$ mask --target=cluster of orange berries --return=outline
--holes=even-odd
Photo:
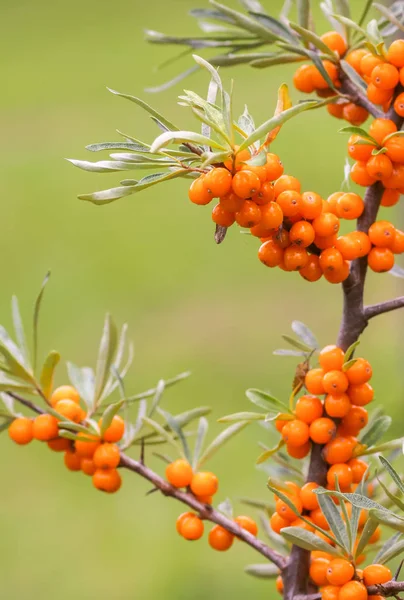
[[[123,419],[119,415],[114,416],[110,425],[101,437],[90,434],[79,434],[77,439],[73,441],[59,436],[59,421],[54,415],[43,413],[34,418],[20,417],[14,419],[8,428],[9,437],[19,445],[26,445],[34,439],[45,442],[52,451],[59,452],[64,452],[64,464],[71,471],[81,471],[87,475],[91,476],[94,487],[104,492],[113,493],[120,489],[122,481],[117,468],[120,462],[120,451],[117,445],[124,435],[125,427]],[[54,390],[49,402],[58,414],[75,423],[81,423],[86,417],[86,413],[80,405],[80,396],[75,388],[66,384]]]
[[[197,500],[205,504],[212,504],[212,500],[218,489],[218,478],[211,472],[194,472],[191,465],[184,459],[179,459],[167,465],[166,472],[166,477],[170,484],[177,488],[187,488],[193,493]],[[184,539],[193,541],[202,538],[204,531],[204,524],[201,518],[193,512],[187,512],[180,515],[177,520],[176,525],[177,531]],[[219,525],[215,525],[211,530],[209,534],[209,543],[212,548],[219,551],[226,551],[232,546],[234,539],[234,535],[223,527]],[[247,516],[237,516],[234,521],[240,526],[256,537],[258,530],[256,522],[251,518]]]
[[[322,596],[322,600],[383,600],[384,597],[380,595],[368,595],[367,588],[374,585],[381,585],[388,582],[392,579],[392,574],[389,568],[383,565],[377,564],[373,564],[368,566],[363,569],[356,569],[354,565],[346,559],[340,558],[333,558],[325,553],[316,552],[316,557],[311,559],[310,571],[310,577],[320,588]]]

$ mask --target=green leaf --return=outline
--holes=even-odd
[[[347,362],[352,358],[355,351],[358,346],[359,346],[360,342],[358,339],[357,341],[352,344],[352,345],[348,347],[347,351],[345,352],[345,356],[344,361]]]
[[[322,41],[320,37],[313,32],[299,25],[292,23],[290,23],[291,28],[300,34],[302,38],[307,44],[311,44],[315,46],[319,51],[329,56],[332,60],[336,60],[336,54]]]
[[[254,144],[254,142],[263,138],[272,130],[280,126],[293,117],[302,112],[312,108],[317,105],[317,101],[307,101],[284,111],[278,115],[271,118],[256,129],[254,133],[250,135],[247,139],[243,141],[239,148],[239,152]]]
[[[341,67],[344,72],[356,87],[363,92],[366,92],[367,88],[367,84],[351,65],[345,60],[341,60],[340,63]]]
[[[292,322],[292,329],[295,334],[300,338],[305,345],[312,349],[319,349],[319,344],[314,334],[307,325],[302,322],[296,320]]]
[[[263,463],[274,456],[285,444],[284,440],[281,438],[278,443],[274,448],[268,449],[267,449],[257,458],[256,463],[258,465]]]
[[[392,493],[384,484],[380,479],[381,478],[377,477],[379,483],[386,495],[391,501],[394,505],[404,512],[404,502],[397,496]]]
[[[348,553],[350,551],[348,535],[344,522],[338,509],[334,502],[330,497],[323,495],[318,495],[318,499],[322,512],[325,517],[336,540],[342,548],[343,547]]]
[[[142,143],[132,142],[105,142],[101,143],[97,143],[88,145],[87,144],[86,149],[92,152],[96,152],[100,151],[116,149],[123,150],[130,150],[134,152],[150,153],[150,146],[146,145]]]
[[[133,163],[116,161],[112,161],[104,160],[95,162],[72,159],[67,159],[70,163],[79,168],[85,171],[91,172],[104,173],[112,172],[125,171],[132,170],[136,168],[154,168],[154,165],[148,162],[146,163]]]
[[[7,392],[7,391],[11,392],[20,393],[35,394],[36,391],[33,385],[25,384],[23,382],[9,378],[8,376],[1,372],[0,373],[0,392]]]
[[[385,564],[389,562],[394,558],[398,556],[404,552],[404,539],[400,539],[402,533],[398,533],[393,536],[387,540],[379,552],[376,556],[374,560],[375,564]]]
[[[151,152],[157,152],[168,145],[170,143],[180,144],[181,143],[194,143],[211,147],[217,148],[223,151],[227,149],[227,146],[220,143],[210,138],[208,138],[198,133],[190,131],[174,131],[176,132],[169,131],[162,134],[155,139],[151,147]]]
[[[19,308],[18,298],[14,295],[12,298],[12,315],[14,328],[16,339],[22,354],[24,361],[25,366],[29,367],[30,365],[29,352],[27,344],[22,320]]]
[[[50,277],[50,270],[46,275],[42,283],[40,291],[35,302],[34,308],[33,325],[33,368],[35,371],[37,362],[38,342],[38,326],[40,310],[44,292]]]
[[[374,517],[378,522],[391,528],[404,534],[404,520],[395,515],[390,511],[371,509],[370,516]]]
[[[65,429],[70,431],[74,431],[76,433],[80,433],[87,437],[80,437],[80,439],[87,442],[94,441],[92,434],[89,430],[89,428],[80,424],[78,424],[69,420],[63,420],[64,418],[63,416],[61,421],[59,421],[58,425],[61,429]],[[51,412],[51,414],[57,418],[58,413],[56,411],[52,412],[47,410],[47,412]],[[100,431],[97,431],[98,436]]]
[[[367,33],[368,40],[375,45],[378,46],[379,44],[383,44],[384,41],[378,26],[378,23],[376,19],[372,19],[368,24],[366,29]]]
[[[115,403],[109,405],[103,413],[102,415],[101,434],[102,437],[106,431],[110,426],[113,420],[114,416],[118,414],[118,413],[125,404],[125,400],[123,399]]]
[[[307,29],[309,28],[311,12],[310,7],[310,0],[297,0],[297,4],[298,18],[299,25]]]
[[[245,428],[248,424],[248,422],[242,422],[240,423],[236,423],[230,426],[221,432],[205,450],[199,460],[198,465],[198,469],[209,459],[226,443],[233,437]]]
[[[273,351],[273,354],[279,356],[283,356],[302,357],[307,357],[307,352],[302,351],[298,350],[284,349],[278,349]]]
[[[275,42],[278,38],[274,34],[256,20],[230,8],[217,2],[214,0],[210,0],[210,4],[218,9],[223,14],[230,17],[237,25],[262,39],[267,42]]]
[[[347,126],[347,127],[340,128],[339,133],[343,133],[354,134],[360,136],[365,140],[369,141],[372,145],[378,146],[378,142],[371,136],[362,128],[355,126]]]
[[[100,343],[95,374],[94,408],[96,408],[110,374],[110,370],[113,362],[117,346],[117,329],[110,315],[108,313],[105,319],[103,331]]]
[[[375,420],[360,439],[360,443],[369,447],[374,446],[383,436],[387,432],[390,427],[392,423],[392,419],[390,416],[384,415]]]
[[[138,394],[131,396],[126,399],[128,402],[137,401],[148,398],[152,397],[156,394],[158,387],[152,388]],[[166,380],[164,380],[165,388],[170,387],[183,380],[188,378],[191,374],[190,370],[185,372],[181,373],[173,378]],[[212,409],[208,409],[205,406],[204,409],[209,411]]]
[[[312,351],[312,348],[305,343],[301,342],[302,341],[297,340],[286,334],[283,334],[281,337],[287,342],[295,348],[304,352],[309,353]]]
[[[218,419],[218,423],[235,422],[243,422],[245,421],[250,422],[258,420],[265,420],[265,414],[254,412],[250,412],[244,411],[246,412],[241,412],[227,415]]]
[[[347,501],[358,508],[368,510],[375,509],[383,511],[390,512],[382,506],[376,502],[362,495],[354,493],[345,493],[333,491],[328,491],[323,488],[319,488],[314,491],[318,494],[334,495]]]
[[[233,507],[231,501],[227,498],[226,500],[222,502],[217,506],[217,510],[223,514],[229,519],[233,519]]]
[[[143,422],[151,428],[166,442],[175,448],[178,454],[182,455],[181,449],[171,433],[169,432],[157,422],[152,419],[148,417],[143,417]]]
[[[360,34],[364,37],[365,37],[366,39],[367,35],[364,29],[354,21],[342,15],[334,14],[332,16],[335,20]]]
[[[275,36],[280,40],[284,40],[290,43],[296,43],[296,37],[293,32],[287,24],[269,15],[265,14],[261,11],[253,11],[249,13],[260,22],[264,26]]]
[[[178,129],[172,122],[167,119],[160,113],[154,109],[144,101],[139,98],[135,97],[131,95],[120,93],[119,92],[109,88],[106,88],[113,94],[122,97],[129,100],[133,102],[142,108],[151,115],[156,118],[160,121],[169,129],[173,131]]]
[[[400,492],[404,494],[404,485],[401,478],[397,472],[388,460],[382,456],[379,456],[379,459],[383,466],[387,471],[388,472],[400,491]]]
[[[0,326],[0,357],[3,357],[9,369],[11,375],[24,380],[30,383],[34,383],[33,375],[24,363],[24,358],[18,346],[12,341],[4,327]]]
[[[281,530],[281,535],[292,544],[297,546],[306,550],[326,552],[334,556],[339,557],[341,556],[341,552],[314,534],[299,527],[286,527]]]
[[[355,558],[359,557],[368,544],[370,539],[375,532],[379,524],[378,521],[370,517],[366,522],[359,540],[355,553]]]
[[[202,416],[199,420],[198,428],[195,443],[192,465],[194,472],[197,468],[198,462],[200,457],[209,426],[207,419]]]
[[[267,160],[267,155],[265,151],[261,151],[260,153],[256,154],[250,159],[246,161],[245,160],[245,164],[253,166],[263,166],[266,164]]]
[[[163,380],[159,380],[158,385],[157,383],[155,394],[152,401],[150,409],[148,415],[150,417],[152,417],[155,411],[158,407],[162,398],[165,388],[165,381]]]
[[[360,18],[359,17],[358,23],[360,27],[363,23],[364,23],[373,4],[373,0],[367,0]]]
[[[69,378],[74,387],[78,390],[80,396],[86,403],[87,407],[91,407],[94,402],[95,382],[95,378],[93,370],[87,367],[80,368],[72,363],[68,362],[67,367]]]
[[[63,438],[66,439],[73,441],[79,440],[81,441],[82,440],[82,436],[79,436],[79,435],[68,430],[60,429],[59,430],[58,435]]]
[[[183,450],[183,454],[187,461],[191,464],[192,460],[190,449],[185,436],[183,432],[181,427],[175,417],[168,412],[158,407],[158,412],[163,416],[171,430],[176,434],[181,442]]]
[[[60,361],[60,354],[56,351],[51,351],[46,358],[44,363],[42,367],[40,378],[40,385],[43,393],[48,400],[51,396],[53,385],[54,377],[54,373],[57,366]]]
[[[280,53],[275,53],[268,57],[256,58],[251,61],[250,65],[255,68],[267,68],[273,66],[284,64],[294,63],[301,62],[306,59],[294,53],[286,53],[282,52]]]
[[[404,442],[404,438],[397,438],[399,439],[392,440],[372,447],[362,451],[356,456],[366,456],[375,454],[386,451],[398,449],[402,449]]]
[[[254,388],[250,388],[245,392],[247,397],[252,403],[269,412],[276,412],[280,409],[284,412],[289,412],[289,408],[287,404],[281,401],[275,397],[268,393]]]
[[[252,564],[245,567],[244,571],[248,574],[261,579],[272,579],[276,578],[279,574],[279,568],[272,564],[264,563],[266,564]]]

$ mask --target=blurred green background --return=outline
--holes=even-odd
[[[93,160],[83,148],[90,142],[118,140],[115,127],[149,141],[157,134],[154,126],[137,107],[106,92],[106,86],[144,97],[186,128],[192,126],[190,115],[174,101],[183,84],[154,97],[143,93],[143,88],[160,83],[191,63],[188,58],[160,73],[153,68],[177,50],[145,45],[142,31],[146,27],[178,35],[197,31],[187,13],[191,8],[208,4],[194,0],[151,1],[70,0],[66,2],[20,0],[0,6],[2,71],[0,173],[1,324],[10,327],[10,296],[17,293],[28,324],[36,291],[47,269],[53,270],[41,320],[41,352],[57,347],[66,360],[93,365],[105,311],[111,311],[118,323],[129,322],[137,353],[127,389],[133,394],[153,385],[157,380],[190,368],[194,376],[167,392],[165,406],[174,412],[204,404],[213,406],[213,421],[225,413],[249,409],[243,391],[252,385],[287,395],[295,361],[271,355],[294,318],[308,323],[323,344],[334,342],[338,328],[341,300],[340,289],[324,282],[309,285],[297,275],[265,269],[256,258],[257,243],[233,228],[222,246],[215,247],[209,211],[189,204],[185,182],[172,182],[101,208],[77,200],[75,195],[117,185],[120,175],[97,175],[81,172],[63,160],[65,156]],[[66,471],[61,456],[49,452],[38,443],[25,450],[14,445],[3,435],[1,439],[0,549],[1,597],[14,600],[79,598],[85,600],[173,599],[270,598],[274,592],[270,584],[243,575],[243,565],[261,560],[240,543],[222,557],[210,551],[206,540],[188,545],[175,533],[175,520],[183,508],[156,495],[144,496],[150,485],[126,472],[122,492],[112,497],[94,492],[89,479]],[[285,126],[273,148],[282,157],[287,171],[302,179],[304,189],[314,189],[325,196],[338,189],[342,180],[346,138],[336,133],[340,125],[323,111],[303,115]],[[400,410],[402,399],[402,315],[381,316],[364,334],[361,351],[374,363],[376,397],[395,418],[391,435],[401,435]],[[259,439],[269,443],[261,429],[251,426],[210,464],[222,480],[218,499],[235,498],[236,512],[245,511],[237,502],[238,496],[266,497],[266,474],[253,468]],[[278,84],[290,80],[293,69],[285,68],[263,71],[243,67],[223,73],[226,81],[235,76],[235,105],[241,111],[246,101],[258,123],[272,115]],[[369,275],[368,301],[378,301],[403,291],[403,283],[386,275]],[[184,83],[204,94],[208,79],[202,72]],[[264,0],[276,14],[281,2]],[[67,381],[64,367],[60,368],[58,383]]]

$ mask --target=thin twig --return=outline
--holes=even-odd
[[[370,319],[376,316],[404,307],[404,296],[401,296],[389,301],[387,301],[380,303],[367,306],[364,309],[364,314],[366,319]]]
[[[25,399],[17,394],[16,394],[12,392],[7,392],[7,395],[27,407],[38,414],[43,414],[47,411],[45,411],[30,401]]]
[[[385,597],[393,597],[402,592],[404,592],[404,582],[399,582],[392,580],[384,584],[374,585],[367,588],[369,595],[381,595]]]
[[[342,84],[338,91],[342,94],[349,97],[352,102],[365,108],[373,117],[378,118],[387,118],[385,113],[371,102],[370,101],[349,78],[348,76],[342,73],[341,76],[341,82]]]
[[[221,526],[242,540],[266,558],[272,562],[282,570],[286,564],[286,560],[282,555],[275,551],[244,529],[240,528],[237,523],[215,510],[210,506],[200,502],[190,493],[181,491],[175,488],[149,468],[124,454],[121,454],[121,461],[120,466],[136,473],[152,483],[165,496],[174,498],[179,501],[185,504],[198,513],[202,519],[208,520]]]

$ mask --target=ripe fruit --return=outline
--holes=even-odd
[[[232,545],[234,540],[234,536],[224,528],[216,524],[212,529],[209,534],[208,539],[209,545],[214,549],[218,551],[227,551]]]
[[[270,525],[272,529],[274,532],[279,534],[281,529],[290,525],[290,522],[282,517],[276,512],[275,512],[271,515],[270,520]]]
[[[71,441],[67,439],[59,437],[46,442],[49,449],[55,452],[64,452],[71,449]]]
[[[347,50],[347,44],[344,38],[337,31],[331,31],[326,33],[321,36],[321,40],[332,50],[337,53],[340,57],[344,55]]]
[[[316,489],[320,486],[313,482],[308,482],[301,488],[300,493],[300,498],[302,502],[304,509],[309,511],[317,509],[319,506],[318,498],[316,494],[312,491]]]
[[[281,176],[275,181],[274,185],[275,197],[277,198],[282,192],[287,191],[295,191],[299,193],[301,192],[301,185],[300,181],[296,178],[292,176],[286,174]]]
[[[203,181],[204,186],[213,197],[219,197],[224,196],[230,192],[232,187],[232,176],[230,172],[225,168],[219,167],[215,167],[207,173]]]
[[[310,426],[309,434],[311,439],[314,443],[321,444],[326,444],[331,441],[334,436],[336,432],[336,424],[331,419],[323,417],[314,421]]]
[[[326,444],[323,450],[324,458],[328,464],[333,465],[335,464],[348,462],[352,457],[353,448],[355,444],[349,438],[337,437]]]
[[[345,371],[347,377],[350,384],[359,385],[367,382],[371,379],[372,375],[372,368],[369,362],[362,358],[358,358],[351,367]]]
[[[257,174],[250,170],[246,169],[237,172],[234,176],[232,182],[232,189],[235,194],[240,197],[246,199],[251,197],[259,191],[261,186],[261,182]]]
[[[260,223],[261,218],[261,214],[260,207],[250,200],[245,200],[241,209],[235,214],[235,219],[239,226],[249,228],[253,227]],[[226,214],[231,215],[231,212]]]
[[[368,596],[366,587],[361,583],[357,581],[350,581],[341,587],[338,596],[338,600],[368,600]]]
[[[269,267],[274,267],[278,266],[281,262],[283,258],[284,251],[272,240],[268,240],[261,245],[258,252],[258,257],[260,261],[264,264]]]
[[[15,418],[9,426],[8,431],[9,437],[16,443],[20,445],[25,445],[31,442],[34,436],[33,431],[33,420],[23,417],[18,417],[20,418]]]
[[[400,230],[396,229],[393,245],[392,245],[391,249],[394,254],[400,254],[404,252],[404,232]]]
[[[311,448],[311,445],[309,441],[304,444],[300,446],[293,446],[289,444],[286,445],[287,453],[293,458],[298,459],[302,459],[306,457],[309,453]]]
[[[193,475],[190,486],[193,493],[197,496],[213,496],[217,492],[218,488],[218,479],[213,473],[209,472],[199,472]]]
[[[71,471],[80,471],[81,469],[81,457],[75,452],[70,450],[69,452],[69,450],[65,452],[64,457],[64,462],[66,467]]]
[[[37,416],[34,420],[33,425],[33,437],[38,440],[43,441],[48,441],[54,438],[58,437],[58,421],[54,416],[46,414],[42,414]]]
[[[194,513],[190,512],[184,512],[177,518],[176,523],[176,529],[179,534],[181,534],[181,530],[182,524],[186,518],[196,516]]]
[[[284,216],[289,217],[293,217],[300,214],[301,210],[302,198],[299,192],[291,189],[280,192],[280,194],[276,196],[276,200],[281,209]],[[276,183],[275,185],[275,191],[276,189]]]
[[[323,204],[322,199],[320,195],[313,192],[304,192],[301,196],[301,205],[300,210],[303,217],[311,220],[316,218],[320,216],[322,212],[322,208]]]
[[[392,90],[383,90],[377,87],[376,87],[372,82],[368,84],[367,91],[367,96],[370,101],[378,105],[382,105],[390,101],[392,96]]]
[[[306,221],[298,221],[292,225],[289,234],[290,238],[290,242],[299,246],[306,248],[312,244],[314,240],[315,236],[315,232],[312,225]]]
[[[220,197],[220,205],[222,209],[228,212],[233,213],[238,212],[242,207],[244,203],[244,199],[238,197],[234,192],[227,193],[227,195]]]
[[[341,418],[346,416],[349,412],[351,408],[351,404],[349,396],[345,393],[340,394],[328,394],[325,400],[325,409],[327,413],[330,417],[337,418]]]
[[[294,521],[296,518],[296,514],[286,503],[279,499],[276,502],[276,511],[281,517],[287,521]],[[298,513],[301,514],[303,510],[303,505],[301,500],[297,496],[293,496],[289,498]]]
[[[368,423],[368,414],[367,410],[360,406],[351,406],[348,413],[342,420],[341,425],[345,435],[352,435],[356,436]]]
[[[339,595],[340,587],[338,586],[333,586],[329,585],[322,588],[321,593],[322,600],[337,600],[339,599]],[[353,600],[355,599],[350,599]]]
[[[267,153],[267,160],[266,165],[267,177],[268,181],[275,181],[283,175],[284,169],[282,162],[279,157],[279,156],[273,153]]]
[[[73,400],[76,404],[80,404],[80,396],[77,390],[72,386],[68,385],[64,385],[55,389],[50,398],[50,402],[53,408],[60,400],[66,400],[64,399]]]
[[[103,441],[113,443],[119,442],[122,438],[124,434],[125,428],[125,423],[123,419],[118,415],[114,415],[111,423],[105,431],[103,435]],[[102,420],[100,420],[100,428],[102,425]]]
[[[369,135],[377,141],[379,145],[382,145],[385,138],[389,135],[397,131],[397,127],[395,123],[389,119],[375,119],[371,124],[369,130]]]
[[[367,567],[363,570],[363,577],[365,585],[369,586],[386,583],[392,579],[392,574],[391,570],[387,567],[383,565],[378,564],[374,564]]]
[[[324,558],[319,558],[312,561],[310,567],[309,573],[310,577],[314,583],[318,586],[324,586],[328,585],[327,573],[327,569],[330,563],[330,561]]]
[[[75,447],[76,451],[81,457],[92,458],[95,452],[100,445],[100,439],[97,437],[90,434],[79,434],[79,438],[75,442]]]
[[[305,279],[310,282],[314,282],[319,280],[322,276],[322,270],[319,263],[319,258],[315,255],[309,255],[308,261],[304,267],[299,270],[299,274]]]
[[[189,486],[191,482],[193,475],[193,471],[191,466],[185,459],[179,459],[166,466],[166,478],[173,486],[178,488],[185,487]]]
[[[321,417],[323,413],[323,406],[321,401],[318,397],[311,395],[304,395],[298,399],[295,408],[295,414],[298,420],[302,421],[308,424],[310,424],[315,420]]]
[[[353,480],[353,475],[350,467],[346,464],[341,463],[339,464],[335,464],[328,470],[327,477],[327,481],[330,486],[335,486],[335,480],[337,479],[341,489],[346,489],[352,484]]]
[[[82,415],[82,409],[77,403],[72,400],[64,399],[57,402],[54,407],[57,412],[68,420],[78,423],[81,419]]]
[[[383,90],[390,90],[394,89],[397,85],[399,81],[399,74],[398,69],[394,66],[387,63],[383,63],[376,66],[373,70],[371,76],[371,81],[376,88]]]
[[[385,248],[373,247],[368,256],[368,264],[371,269],[376,272],[386,272],[392,269],[394,265],[394,254],[389,248]]]
[[[108,493],[113,493],[117,492],[120,488],[122,483],[121,477],[119,473],[116,469],[97,469],[94,473],[92,480],[94,487],[99,490]]]
[[[95,464],[91,458],[81,458],[81,464],[80,462],[81,469],[85,474],[89,476],[93,476],[96,470]]]
[[[246,530],[253,535],[256,536],[258,532],[258,527],[256,523],[251,517],[242,515],[235,518],[234,520],[241,528]]]
[[[224,162],[225,166],[228,170],[232,172],[240,170],[242,167],[244,162],[249,160],[251,157],[250,153],[246,148],[239,153],[239,146],[234,146],[234,155]]]
[[[345,57],[345,59],[360,75],[362,72],[361,65],[361,61],[363,57],[367,55],[368,53],[365,49],[361,48],[349,52]]]
[[[404,40],[399,39],[392,42],[387,52],[386,58],[389,63],[399,68],[404,67]]]
[[[362,479],[368,468],[368,464],[364,461],[356,458],[349,460],[348,465],[351,469],[353,476],[353,483],[359,483]]]
[[[367,119],[369,115],[367,110],[353,103],[349,102],[343,106],[343,118],[353,125],[358,126],[362,125]]]
[[[363,213],[364,207],[364,203],[362,198],[358,194],[352,193],[346,193],[339,198],[336,203],[336,213],[338,217],[346,219],[351,220],[357,219]],[[365,164],[368,165],[369,161]],[[372,158],[378,158],[377,156]]]
[[[293,446],[301,446],[308,442],[309,438],[309,426],[304,422],[297,419],[288,422],[282,430],[282,435],[283,439],[288,445]]]
[[[274,187],[271,182],[264,181],[261,185],[260,191],[253,196],[253,201],[258,205],[264,205],[271,201],[273,201],[275,197]],[[267,174],[265,169],[265,175]],[[261,167],[264,168],[266,167]]]
[[[401,117],[404,117],[404,93],[400,93],[397,97],[394,102],[394,109],[397,114]]]
[[[260,223],[267,229],[275,229],[279,228],[283,221],[283,213],[280,207],[276,202],[270,202],[260,208],[261,219]]]
[[[400,136],[393,136],[384,142],[383,146],[387,149],[386,156],[395,163],[404,163],[404,139]]]
[[[393,165],[390,159],[384,154],[373,156],[367,161],[366,166],[368,172],[370,176],[378,180],[388,178],[393,174]]]
[[[336,558],[330,562],[327,571],[327,576],[328,582],[332,585],[337,585],[341,586],[345,584],[350,581],[353,577],[355,572],[354,566],[348,561],[344,559]]]
[[[330,212],[323,212],[322,214],[313,220],[312,225],[316,235],[320,237],[327,237],[338,233],[340,226],[340,222],[338,217],[334,214]]]
[[[296,71],[293,78],[293,83],[296,89],[304,93],[312,93],[315,88],[312,75],[313,73],[312,65],[301,65]]]
[[[205,175],[203,174],[192,182],[188,192],[189,199],[195,204],[200,205],[206,205],[210,203],[213,198],[213,196],[204,185],[204,181]]]
[[[326,373],[323,378],[323,383],[324,391],[328,394],[341,394],[345,392],[348,388],[349,382],[346,375],[342,372],[338,370],[333,370]]]
[[[356,143],[364,141],[364,138],[354,133],[348,140],[348,152],[349,156],[355,160],[368,162],[367,161],[371,158],[373,149],[377,147],[370,143],[362,144]]]
[[[95,465],[97,469],[115,469],[119,465],[120,459],[120,452],[118,446],[114,444],[106,443],[102,443],[96,450],[93,456],[93,460]]]
[[[324,373],[323,369],[315,368],[317,369],[312,369],[306,374],[305,379],[305,386],[308,392],[315,395],[320,395],[324,394],[324,388],[323,383]]]
[[[306,266],[309,258],[309,256],[305,248],[300,248],[296,246],[290,246],[284,250],[283,259],[283,265],[286,271],[291,271],[300,270]]]
[[[235,221],[235,215],[225,210],[219,202],[212,210],[212,220],[218,225],[225,227],[230,227]]]
[[[359,185],[365,187],[375,184],[376,179],[370,176],[366,168],[367,162],[357,161],[351,168],[350,176],[353,181]]]
[[[282,594],[284,590],[284,586],[283,581],[281,576],[279,575],[276,580],[276,588],[279,593]]]
[[[330,528],[328,523],[321,509],[320,508],[316,508],[310,512],[310,517],[315,525],[322,528],[323,530],[328,531]]]
[[[344,259],[340,251],[335,248],[327,248],[321,252],[319,260],[320,264],[324,274],[327,272],[340,271],[343,267],[344,263]]]
[[[368,232],[369,238],[373,245],[384,248],[385,247],[389,247],[389,248],[393,245],[396,231],[394,225],[388,221],[375,221],[370,227]]]
[[[351,403],[357,406],[365,406],[373,400],[374,392],[372,386],[368,383],[357,385],[350,385],[348,392],[349,398],[350,396]]]

